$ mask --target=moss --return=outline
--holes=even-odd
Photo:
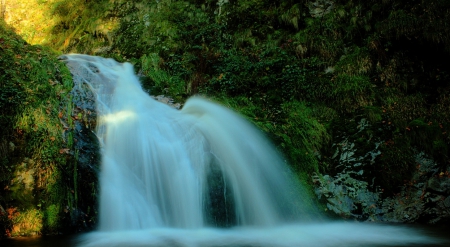
[[[355,75],[355,76],[347,74],[342,74],[337,76],[334,80],[332,88],[333,92],[333,95],[336,99],[337,106],[340,111],[345,112],[353,112],[356,110],[372,105],[375,100],[375,96],[372,85],[370,79],[366,76]]]
[[[44,214],[43,218],[45,227],[47,228],[45,232],[55,232],[59,230],[60,224],[60,215],[61,209],[60,211],[60,206],[54,204],[51,204],[44,210]]]
[[[40,234],[43,227],[42,214],[39,210],[35,209],[31,209],[21,212],[14,212],[12,221],[13,225],[11,235],[12,237],[36,235]]]
[[[163,69],[156,67],[149,67],[148,61],[145,55],[142,60],[143,71],[146,75],[143,86],[147,88],[155,95],[159,94],[163,94],[167,95],[171,97],[177,101],[182,101],[186,96],[187,90],[186,83],[183,79],[176,75],[174,75],[167,71]]]
[[[307,107],[305,103],[296,101],[283,104],[279,109],[262,108],[255,104],[250,100],[244,97],[232,98],[228,97],[224,98],[217,98],[217,100],[223,104],[236,110],[245,116],[257,126],[266,132],[267,134],[277,145],[282,153],[286,155],[292,167],[299,173],[319,172],[319,162],[320,150],[329,143],[330,137],[324,125],[315,118],[312,109]]]
[[[284,141],[281,146],[285,148],[286,152],[292,160],[294,166],[300,167],[300,170],[307,172],[319,172],[318,159],[320,155],[320,150],[325,146],[329,144],[330,138],[329,134],[324,125],[314,118],[311,109],[302,102],[294,102],[296,101],[283,104],[282,108],[287,114],[286,122],[281,125],[281,131],[278,135],[282,136]]]
[[[411,140],[412,144],[421,149],[426,151],[429,154],[437,161],[441,164],[448,157],[449,145],[449,141],[445,134],[446,129],[442,123],[436,122],[432,120],[430,121],[426,121],[422,118],[413,120],[409,123],[407,128],[406,135]]]
[[[343,54],[338,62],[336,63],[335,68],[336,72],[340,74],[353,75],[364,75],[369,73],[373,67],[370,54],[367,48],[351,47],[344,51],[347,54]]]
[[[9,197],[13,200],[17,202],[23,208],[32,208],[35,201],[34,194],[35,183],[36,169],[30,164],[24,162],[17,166],[16,165],[16,169],[10,182],[9,189],[11,193],[10,193]]]
[[[55,217],[51,221],[43,220],[48,214],[44,209],[63,202],[67,192],[53,192],[54,185],[59,177],[55,177],[56,174],[65,174],[67,155],[60,150],[65,146],[62,134],[63,128],[59,118],[61,114],[60,104],[67,104],[67,95],[72,86],[70,73],[65,66],[56,59],[58,53],[46,47],[29,45],[13,32],[4,22],[0,20],[0,58],[0,68],[3,72],[0,87],[1,97],[0,102],[1,108],[0,139],[9,144],[10,148],[3,153],[6,158],[2,163],[0,169],[3,176],[1,182],[0,204],[5,208],[12,208],[16,210],[11,216],[12,235],[25,235],[42,233],[47,229],[55,229]],[[67,185],[59,185],[62,190],[67,190]],[[56,220],[61,221],[61,217]]]
[[[382,119],[382,110],[380,107],[372,106],[366,106],[364,109],[365,114],[370,122],[376,123],[381,121]]]

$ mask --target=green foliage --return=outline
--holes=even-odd
[[[60,105],[67,104],[67,94],[72,86],[70,74],[66,67],[56,59],[57,54],[48,48],[40,46],[32,46],[26,43],[1,21],[0,26],[0,70],[5,72],[1,74],[0,89],[0,120],[0,139],[4,146],[1,153],[3,158],[0,168],[1,177],[0,184],[2,190],[0,194],[0,204],[4,207],[13,210],[19,209],[16,216],[12,217],[13,230],[11,235],[25,235],[41,233],[46,230],[57,231],[56,225],[60,218],[55,218],[57,214],[54,207],[49,213],[44,210],[52,205],[61,205],[67,193],[61,191],[61,187],[66,188],[64,183],[58,186],[59,192],[53,191],[54,185],[59,177],[55,177],[59,170],[64,170],[66,166],[67,156],[60,151],[64,146],[62,134],[63,128],[60,122]]]
[[[128,58],[140,59],[136,67],[146,78],[142,83],[154,92],[176,95],[180,99],[199,92],[214,97],[238,110],[266,132],[279,145],[280,149],[299,170],[312,171],[329,169],[329,162],[318,157],[328,152],[330,140],[338,140],[336,129],[350,127],[337,121],[343,117],[353,119],[362,114],[375,126],[380,126],[384,133],[373,130],[365,135],[377,135],[384,141],[394,140],[394,144],[386,146],[385,155],[378,169],[386,171],[384,187],[395,187],[401,183],[399,176],[412,163],[406,158],[412,148],[425,149],[435,157],[448,157],[447,150],[449,140],[446,134],[450,113],[446,105],[450,75],[443,58],[435,59],[441,53],[448,57],[448,27],[440,22],[448,18],[448,11],[437,11],[446,9],[446,1],[412,2],[397,0],[378,2],[332,1],[318,7],[307,1],[262,1],[241,0],[217,5],[216,1],[141,1],[124,6],[120,12],[121,20],[113,46],[115,51]],[[432,135],[424,129],[411,130],[410,121],[423,118],[439,127]],[[356,143],[365,143],[365,138],[355,137]],[[439,21],[425,23],[423,17]],[[424,52],[437,45],[431,53]],[[317,135],[317,143],[310,139]],[[403,153],[398,156],[393,150]],[[294,108],[302,109],[302,114]],[[361,148],[367,152],[371,148]]]
[[[45,209],[43,218],[44,220],[44,224],[47,228],[46,231],[49,232],[55,232],[59,229],[60,225],[60,215],[59,215],[61,211],[60,206],[59,206],[55,204],[51,204]]]
[[[231,95],[245,95],[249,97],[262,98],[267,98],[271,105],[279,104],[287,100],[300,99],[307,96],[305,90],[309,84],[306,80],[307,76],[307,71],[302,67],[303,63],[290,55],[284,50],[278,47],[274,48],[269,47],[257,53],[249,51],[224,51],[214,65],[213,77],[209,80],[209,84],[203,86],[209,94],[219,91]]]
[[[447,24],[450,20],[450,15],[448,11],[450,7],[450,2],[443,0],[423,1],[415,1],[411,2],[407,1],[395,1],[391,0],[376,4],[378,10],[385,19],[378,23],[377,28],[383,34],[390,38],[400,38],[404,37],[421,40],[437,44],[443,44],[446,50],[450,52],[450,43],[449,28]],[[385,11],[385,7],[390,7],[392,11]]]
[[[64,0],[58,0],[50,3],[46,3],[50,8],[50,13],[58,18],[48,35],[47,41],[43,43],[66,53],[72,52],[85,53],[93,53],[100,52],[103,47],[111,45],[111,36],[110,31],[115,25],[114,19],[111,16],[111,6],[108,1],[90,1],[78,0],[74,1]]]
[[[333,82],[333,89],[332,95],[335,97],[337,105],[335,105],[341,109],[338,110],[349,112],[353,112],[358,109],[362,109],[363,107],[370,106],[374,100],[374,94],[372,84],[367,76],[360,76],[358,75],[354,76],[347,74],[341,74],[336,77]]]
[[[346,162],[332,156],[336,149],[350,152],[341,143],[353,143],[354,154],[363,157],[380,152],[373,164],[366,158],[362,158],[370,167],[364,181],[371,185],[370,176],[377,177],[375,184],[394,194],[410,174],[412,150],[424,151],[436,160],[440,169],[444,169],[449,156],[450,134],[450,72],[448,66],[450,46],[450,6],[447,0],[323,1],[288,1],[248,0],[224,1],[207,0],[161,1],[140,0],[82,1],[55,0],[42,2],[40,6],[47,6],[57,18],[55,25],[45,31],[49,34],[46,44],[61,51],[100,54],[133,63],[142,80],[143,86],[154,94],[168,94],[180,102],[195,93],[205,94],[237,110],[266,132],[302,177],[311,172],[340,172],[333,168]],[[62,168],[66,157],[57,153],[61,146],[70,148],[76,144],[72,131],[67,132],[67,143],[61,144],[62,127],[56,117],[60,110],[56,99],[65,99],[70,83],[68,72],[47,55],[48,49],[28,45],[10,31],[7,35],[0,36],[0,66],[6,72],[0,75],[0,140],[1,183],[7,184],[16,165],[22,162],[19,153],[24,153],[42,167]],[[70,177],[70,187],[63,183],[51,183],[53,201],[65,198],[64,203],[72,206],[81,200],[75,195],[63,193],[70,188],[74,188],[81,175],[75,172],[73,162],[68,162],[67,168],[51,174],[56,177]],[[63,115],[74,116],[75,110],[70,98],[61,107]],[[369,122],[370,126],[361,131],[361,120]],[[69,128],[73,128],[74,122],[68,117]],[[38,37],[33,32],[26,37]],[[60,204],[47,202],[47,206]]]
[[[294,166],[298,166],[298,170],[308,173],[320,171],[319,165],[320,151],[324,146],[329,145],[330,137],[324,125],[314,118],[311,109],[301,102],[292,101],[294,102],[284,103],[282,106],[283,111],[286,112],[286,122],[281,125],[281,133],[276,133],[281,137],[283,141],[280,145],[288,156]]]
[[[437,162],[442,163],[446,162],[448,156],[449,148],[448,139],[446,131],[448,127],[448,123],[443,123],[431,121],[426,121],[422,118],[412,120],[408,124],[406,136],[410,138],[412,142],[416,144],[419,148],[423,150],[434,158]]]
[[[314,111],[308,107],[303,102],[295,101],[283,103],[279,110],[275,112],[270,108],[261,108],[259,105],[244,97],[238,97],[234,98],[226,97],[220,97],[216,99],[223,104],[232,108],[238,111],[244,115],[258,127],[266,132],[269,136],[277,145],[282,153],[285,154],[295,170],[301,174],[306,174],[319,171],[319,162],[320,150],[329,143],[330,137],[324,125],[319,122],[314,116]]]
[[[413,174],[415,163],[410,141],[409,139],[399,135],[394,135],[392,139],[389,139],[380,145],[381,154],[379,159],[378,172],[375,172],[379,180],[377,183],[383,190],[386,196],[392,195],[394,193],[398,192],[400,186],[405,184],[410,179]]]
[[[364,181],[373,191],[382,190],[384,197],[391,196],[398,192],[399,188],[407,181],[411,179],[415,164],[411,139],[407,137],[402,133],[396,132],[391,122],[386,121],[388,114],[384,113],[379,109],[371,107],[360,112],[360,115],[347,115],[346,118],[334,119],[331,125],[331,130],[333,134],[333,143],[331,147],[322,154],[325,155],[324,164],[329,164],[328,170],[333,174],[347,174],[360,181]]]
[[[41,233],[42,227],[42,214],[39,210],[35,209],[31,209],[23,212],[16,212],[15,216],[13,220],[14,229],[11,235],[13,237],[24,236],[37,235]]]
[[[153,53],[154,54],[145,55],[141,57],[140,66],[140,72],[146,75],[143,81],[143,86],[149,88],[153,94],[164,94],[172,96],[175,100],[181,100],[185,97],[187,89],[185,81],[181,78],[180,74],[176,73],[171,73],[159,67],[160,59],[158,55]]]
[[[377,123],[381,122],[382,118],[382,109],[378,107],[370,106],[368,106],[364,108],[364,115],[367,116],[367,117],[370,122]]]

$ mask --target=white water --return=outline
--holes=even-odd
[[[110,59],[73,54],[62,56],[73,74],[76,86],[86,82],[95,94],[99,119],[97,134],[102,144],[102,165],[100,179],[100,217],[98,230],[83,237],[80,245],[87,246],[331,246],[361,246],[376,243],[397,245],[433,241],[406,228],[360,223],[319,223],[319,214],[308,197],[272,146],[259,131],[237,114],[219,105],[198,97],[189,99],[180,112],[154,100],[143,91],[131,65],[127,63],[122,64]],[[214,228],[214,224],[220,224],[220,219],[235,222],[236,227],[229,229]],[[214,212],[210,205],[224,206],[226,216]],[[216,223],[211,219],[219,217]],[[212,203],[217,198],[220,203]],[[218,180],[223,181],[216,186]]]

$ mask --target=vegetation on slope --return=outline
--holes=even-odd
[[[78,207],[82,200],[77,201],[77,163],[72,152],[75,140],[69,134],[73,126],[66,126],[62,120],[67,116],[72,117],[70,111],[72,103],[69,93],[73,85],[70,74],[66,67],[57,60],[57,53],[48,47],[28,44],[0,19],[0,174],[0,187],[2,191],[0,195],[0,231],[8,236],[58,233],[77,226],[80,213]]]
[[[334,161],[328,158],[335,152],[329,146],[339,142],[338,134],[351,135],[348,123],[362,118],[368,119],[371,125],[383,130],[377,140],[382,142],[383,155],[377,158],[373,172],[377,178],[376,186],[381,186],[387,196],[397,192],[415,165],[411,155],[414,149],[423,150],[440,163],[441,170],[445,168],[448,157],[448,144],[449,112],[447,106],[449,73],[446,63],[449,54],[450,40],[448,35],[449,5],[447,1],[416,2],[394,1],[299,1],[141,1],[133,5],[127,4],[113,10],[119,17],[120,25],[114,33],[113,52],[134,63],[137,70],[147,77],[144,82],[156,92],[167,93],[180,100],[192,94],[201,93],[225,103],[242,112],[256,124],[268,132],[298,172],[333,171]],[[369,133],[359,137],[360,150],[368,149],[362,144],[374,145]]]
[[[154,94],[167,94],[181,102],[192,94],[202,94],[237,110],[265,131],[300,176],[310,181],[310,173],[338,174],[344,158],[338,156],[350,148],[365,166],[365,173],[357,178],[369,183],[374,190],[383,190],[385,197],[398,193],[401,186],[411,181],[416,165],[414,155],[421,151],[437,163],[438,173],[448,174],[450,111],[449,105],[450,73],[447,63],[450,50],[450,3],[445,0],[417,1],[395,0],[378,1],[330,0],[301,1],[238,0],[132,1],[120,0],[100,1],[67,0],[27,1],[17,0],[15,8],[27,2],[39,6],[47,14],[40,18],[36,15],[32,25],[26,23],[27,16],[7,8],[6,19],[29,42],[37,42],[65,53],[75,52],[106,56],[133,63],[145,86]],[[17,101],[2,109],[2,118],[18,118],[30,93],[17,86],[4,86],[1,93],[17,95]],[[4,151],[12,137],[9,131],[0,135]],[[38,49],[33,46],[23,45],[21,59],[34,55],[25,49]],[[10,120],[1,120],[8,130],[17,129]],[[33,80],[20,78],[22,87],[28,87]],[[24,73],[9,72],[5,75],[28,76]],[[3,62],[1,68],[16,68]],[[59,157],[49,156],[53,163]],[[45,106],[33,105],[34,110]],[[39,160],[29,154],[30,160]],[[28,62],[23,66],[34,66]],[[47,76],[58,76],[57,72]]]

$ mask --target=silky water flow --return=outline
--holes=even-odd
[[[177,110],[153,99],[143,90],[131,64],[88,55],[70,54],[61,57],[72,73],[75,88],[87,84],[95,96],[98,119],[96,134],[101,144],[102,163],[100,175],[99,223],[97,231],[83,235],[79,240],[79,246],[365,246],[369,244],[398,245],[433,242],[434,240],[406,227],[374,224],[333,222],[323,220],[313,202],[274,148],[262,134],[242,117],[228,109],[200,97],[194,97],[188,100],[182,110]]]

